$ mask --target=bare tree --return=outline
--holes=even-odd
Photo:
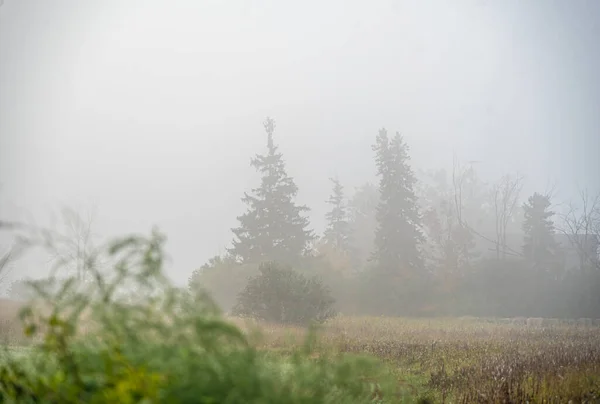
[[[420,191],[421,205],[425,207],[423,211],[423,221],[425,228],[425,233],[428,240],[428,259],[435,264],[439,264],[444,272],[457,273],[469,267],[474,254],[476,232],[470,227],[470,222],[477,223],[481,215],[482,201],[480,197],[484,188],[478,178],[473,165],[473,161],[462,167],[454,155],[452,172],[448,175],[446,170],[437,170],[421,173],[423,177]]]
[[[476,229],[485,228],[485,223],[489,215],[488,192],[488,185],[480,180],[475,170],[474,164],[479,163],[476,161],[469,161],[466,166],[461,167],[455,157],[453,167],[452,180],[454,200],[454,207],[458,222],[456,238],[460,241],[459,246],[459,252],[464,259],[469,265],[470,257],[474,253],[469,251],[476,247],[475,237],[495,244],[495,241],[487,237]]]
[[[23,255],[27,247],[25,243],[22,242],[20,237],[16,237],[10,246],[4,251],[0,257],[0,289],[4,289],[5,292],[10,292],[13,282],[11,278],[12,269],[11,264]],[[17,222],[9,222],[0,220],[0,232],[5,232],[16,233],[16,232],[24,229],[24,225]]]
[[[9,264],[11,260],[12,253],[10,249],[6,250],[0,258],[0,289],[7,283],[8,277],[10,271]],[[5,221],[0,219],[0,231],[4,230],[8,227],[8,223]],[[1,0],[0,1],[0,7],[2,4]]]
[[[492,188],[492,198],[495,215],[495,226],[496,238],[495,242],[496,254],[497,259],[505,259],[507,254],[510,250],[507,245],[507,229],[518,205],[520,193],[523,187],[523,176],[517,173],[513,175],[509,174],[504,175]]]
[[[3,253],[3,254],[0,258],[0,287],[4,287],[4,286],[8,280],[8,276],[10,272],[9,264],[11,260],[12,255],[10,250]]]
[[[11,270],[10,264],[19,256],[22,251],[17,243],[13,243],[13,245],[9,247],[4,251],[0,257],[0,288],[4,288],[8,283]],[[16,223],[10,222],[4,220],[0,220],[0,231],[11,231],[20,226]]]
[[[470,233],[466,227],[463,218],[463,211],[464,207],[463,202],[463,195],[465,178],[467,173],[465,169],[461,168],[456,156],[454,156],[453,161],[452,179],[454,207],[457,223],[457,227],[454,235],[457,239],[456,244],[458,256],[462,258],[467,266],[469,265],[468,240]]]
[[[461,168],[455,155],[453,159],[452,184],[453,184],[454,206],[456,213],[456,215],[459,226],[463,226],[462,216],[463,208],[463,185],[465,177],[464,169]]]
[[[70,270],[74,272],[79,281],[84,280],[87,260],[92,254],[93,247],[92,242],[93,235],[92,228],[94,217],[94,212],[88,212],[87,217],[83,218],[79,213],[71,209],[65,208],[62,211],[62,220],[64,228],[60,233],[62,242],[61,247],[56,249],[52,258],[68,266]]]
[[[568,239],[570,244],[576,249],[579,260],[580,268],[584,268],[588,265],[600,269],[599,247],[600,243],[600,192],[594,196],[590,196],[587,190],[582,190],[579,194],[579,200],[577,204],[570,202],[566,214],[562,215],[562,224],[556,228]]]
[[[56,270],[60,269],[61,273],[68,276],[74,275],[78,281],[84,281],[91,263],[98,264],[95,260],[97,250],[91,242],[94,236],[92,232],[93,214],[89,213],[85,219],[73,210],[64,208],[61,213],[61,226],[57,229],[53,224],[50,229],[18,222],[9,222],[0,220],[0,229],[11,233],[14,241],[12,247],[0,258],[0,282],[6,281],[8,273],[8,265],[28,250],[40,248],[49,255],[48,263],[52,265],[49,278],[55,278]]]

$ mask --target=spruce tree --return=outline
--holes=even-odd
[[[374,237],[377,226],[376,214],[379,201],[379,191],[377,186],[370,183],[358,187],[348,202],[350,217],[349,223],[351,230],[351,242],[353,254],[353,263],[358,268],[363,268],[368,262],[374,250]]]
[[[331,210],[326,213],[327,227],[324,234],[324,239],[325,243],[333,247],[335,250],[346,253],[350,252],[350,225],[348,221],[348,217],[347,206],[345,201],[344,190],[338,178],[329,178],[333,185],[332,193],[326,202],[331,206]]]
[[[555,258],[558,251],[558,245],[554,237],[555,231],[554,224],[552,220],[553,212],[549,210],[551,205],[550,198],[540,194],[534,193],[523,206],[524,215],[523,230],[525,234],[524,240],[523,251],[525,257],[538,266],[545,265],[552,263]]]
[[[227,251],[240,262],[253,264],[265,261],[275,261],[294,266],[307,251],[311,242],[314,238],[312,230],[308,230],[310,220],[303,214],[309,211],[308,207],[294,204],[298,189],[292,177],[288,176],[282,154],[274,143],[273,137],[275,122],[270,117],[263,123],[267,134],[267,153],[263,155],[257,155],[251,160],[251,164],[262,176],[260,188],[252,189],[251,193],[244,193],[242,200],[248,207],[247,212],[237,218],[239,222],[239,227],[233,228],[234,238],[232,247]]]
[[[376,263],[379,270],[386,273],[408,274],[423,268],[423,262],[420,247],[424,240],[420,229],[421,221],[417,206],[417,197],[414,190],[416,178],[409,164],[408,147],[399,132],[390,140],[386,129],[380,129],[373,149],[376,154],[377,173],[380,177],[379,187],[380,193],[380,200],[377,210],[377,219],[378,225],[375,236],[375,250],[372,258]]]

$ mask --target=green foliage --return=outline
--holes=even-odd
[[[21,316],[27,335],[37,343],[28,353],[17,356],[9,351],[4,353],[0,370],[0,403],[78,403],[82,402],[97,403],[317,403],[372,402],[372,385],[361,381],[363,376],[377,371],[377,362],[370,359],[323,356],[315,360],[310,355],[309,344],[290,358],[266,355],[250,345],[244,333],[221,317],[217,308],[208,297],[200,292],[190,293],[172,286],[162,273],[164,236],[155,231],[150,238],[134,236],[122,239],[108,246],[107,253],[114,265],[111,274],[96,270],[94,264],[85,268],[93,274],[93,283],[84,285],[71,278],[61,282],[60,289],[49,291],[36,284],[31,284],[38,294],[35,302],[22,311]],[[137,285],[125,300],[118,290],[129,282]]]
[[[362,273],[353,279],[355,295],[354,299],[358,302],[358,314],[363,315],[404,316],[419,316],[437,314],[424,312],[431,305],[432,297],[432,285],[427,277],[421,276],[404,277],[400,274],[391,274],[379,272],[376,268]]]
[[[350,236],[350,227],[348,219],[347,205],[346,205],[343,187],[338,178],[330,178],[333,185],[332,194],[327,202],[331,206],[331,210],[326,213],[327,227],[324,236],[324,242],[335,250],[341,252],[348,253],[351,251]]]
[[[276,125],[272,119],[268,118],[264,124],[268,137],[267,145],[268,151],[266,155],[258,155],[251,160],[251,165],[262,174],[261,186],[252,190],[251,194],[245,194],[242,200],[249,208],[247,212],[238,217],[239,227],[232,229],[235,236],[232,247],[228,252],[242,263],[256,264],[268,260],[275,260],[289,264],[297,264],[308,250],[310,242],[314,239],[313,231],[308,229],[310,219],[302,215],[309,211],[309,207],[298,205],[294,202],[298,189],[292,177],[288,176],[282,154],[278,150],[273,141],[273,133]]]
[[[399,132],[390,140],[386,129],[380,129],[373,149],[376,154],[377,173],[380,177],[379,189],[380,193],[380,202],[377,209],[377,217],[378,225],[375,236],[375,249],[373,257],[377,263],[377,267],[381,272],[392,273],[412,273],[423,269],[423,261],[421,256],[420,247],[424,239],[420,229],[421,219],[417,207],[417,198],[414,191],[416,178],[409,164],[408,147]]]
[[[370,183],[366,183],[356,189],[348,203],[350,218],[351,235],[352,245],[352,255],[354,266],[360,268],[364,268],[370,257],[374,247],[374,237],[377,225],[376,213],[380,198],[378,188]]]
[[[546,266],[552,264],[556,257],[558,250],[558,246],[554,238],[555,229],[552,219],[554,212],[549,210],[551,203],[549,197],[536,193],[534,193],[523,206],[524,216],[523,229],[525,233],[523,252],[526,258],[538,266]]]
[[[296,324],[305,325],[313,321],[322,322],[335,315],[333,308],[334,300],[328,290],[317,277],[308,278],[290,268],[283,267],[273,262],[262,263],[259,268],[260,274],[251,279],[246,287],[240,294],[233,315],[246,316],[273,322],[285,324]]]

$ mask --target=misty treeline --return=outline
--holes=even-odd
[[[265,282],[271,290],[276,283],[256,279],[265,263],[277,264],[281,268],[290,268],[303,276],[295,284],[310,282],[316,275],[333,296],[336,310],[344,314],[435,316],[459,316],[600,318],[600,269],[599,250],[600,228],[600,194],[595,197],[584,192],[560,213],[555,213],[551,190],[523,196],[523,176],[510,173],[489,184],[479,177],[474,164],[463,166],[455,159],[452,170],[415,171],[411,166],[409,148],[402,135],[382,129],[375,135],[372,147],[373,167],[379,183],[366,183],[348,194],[341,178],[331,178],[331,194],[323,198],[329,207],[325,217],[327,225],[323,235],[312,230],[308,215],[310,208],[296,203],[298,188],[286,169],[285,160],[274,139],[275,122],[269,118],[264,122],[267,151],[251,158],[251,165],[261,176],[260,184],[242,195],[247,210],[237,218],[238,226],[232,229],[233,241],[225,254],[213,257],[190,275],[189,289],[207,288],[225,311],[234,312],[244,290],[249,293],[249,282]],[[68,229],[73,239],[59,261],[82,262],[80,255],[88,249],[91,223],[75,220],[72,214],[65,216]],[[16,281],[8,290],[13,298],[26,295],[24,283]],[[327,291],[321,291],[318,299],[310,304],[321,308],[330,297]],[[276,299],[278,293],[263,293],[255,302],[262,306],[264,299]],[[294,282],[293,276],[280,284],[289,294]],[[4,270],[12,252],[2,257],[0,265]],[[82,269],[74,268],[80,278]]]
[[[336,300],[336,308],[344,314],[405,315],[450,315],[597,318],[600,313],[600,263],[598,257],[598,240],[600,236],[600,200],[584,193],[564,214],[554,213],[551,191],[522,196],[523,176],[508,173],[495,183],[487,184],[479,177],[473,163],[462,167],[456,160],[451,171],[416,172],[411,167],[409,147],[401,134],[381,129],[374,139],[372,149],[378,184],[367,183],[347,195],[341,178],[331,178],[332,191],[328,199],[327,227],[323,235],[315,234],[308,219],[309,207],[295,203],[298,188],[286,169],[284,157],[274,141],[275,122],[268,118],[264,124],[267,136],[267,151],[252,158],[250,165],[262,175],[260,185],[242,196],[248,211],[237,217],[238,226],[232,229],[234,238],[226,254],[212,258],[190,277],[190,287],[207,287],[226,311],[230,309],[249,278],[257,273],[258,263],[273,260],[307,275],[318,275],[331,290]]]

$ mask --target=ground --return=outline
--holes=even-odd
[[[396,379],[401,393],[415,397],[432,397],[435,401],[470,402],[539,402],[543,400],[561,402],[600,402],[600,328],[586,320],[571,321],[542,319],[481,319],[471,318],[399,319],[368,317],[339,317],[325,324],[319,332],[319,349],[334,349],[339,352],[352,353],[368,353],[383,359]],[[262,324],[263,338],[259,343],[266,349],[284,352],[302,339],[303,329]],[[243,327],[243,321],[234,320]]]
[[[312,358],[328,355],[372,355],[383,361],[378,373],[371,378],[375,388],[383,376],[395,384],[393,396],[385,396],[386,402],[501,402],[600,402],[600,327],[589,320],[572,321],[532,319],[488,319],[466,318],[400,319],[378,317],[354,317],[340,316],[329,321],[316,329],[317,338],[311,347]],[[247,333],[251,342],[262,352],[279,357],[289,356],[306,341],[307,328],[267,324],[233,318],[227,318]],[[26,357],[29,349],[18,324],[17,315],[19,304],[3,301],[0,307],[0,337],[13,353]]]

